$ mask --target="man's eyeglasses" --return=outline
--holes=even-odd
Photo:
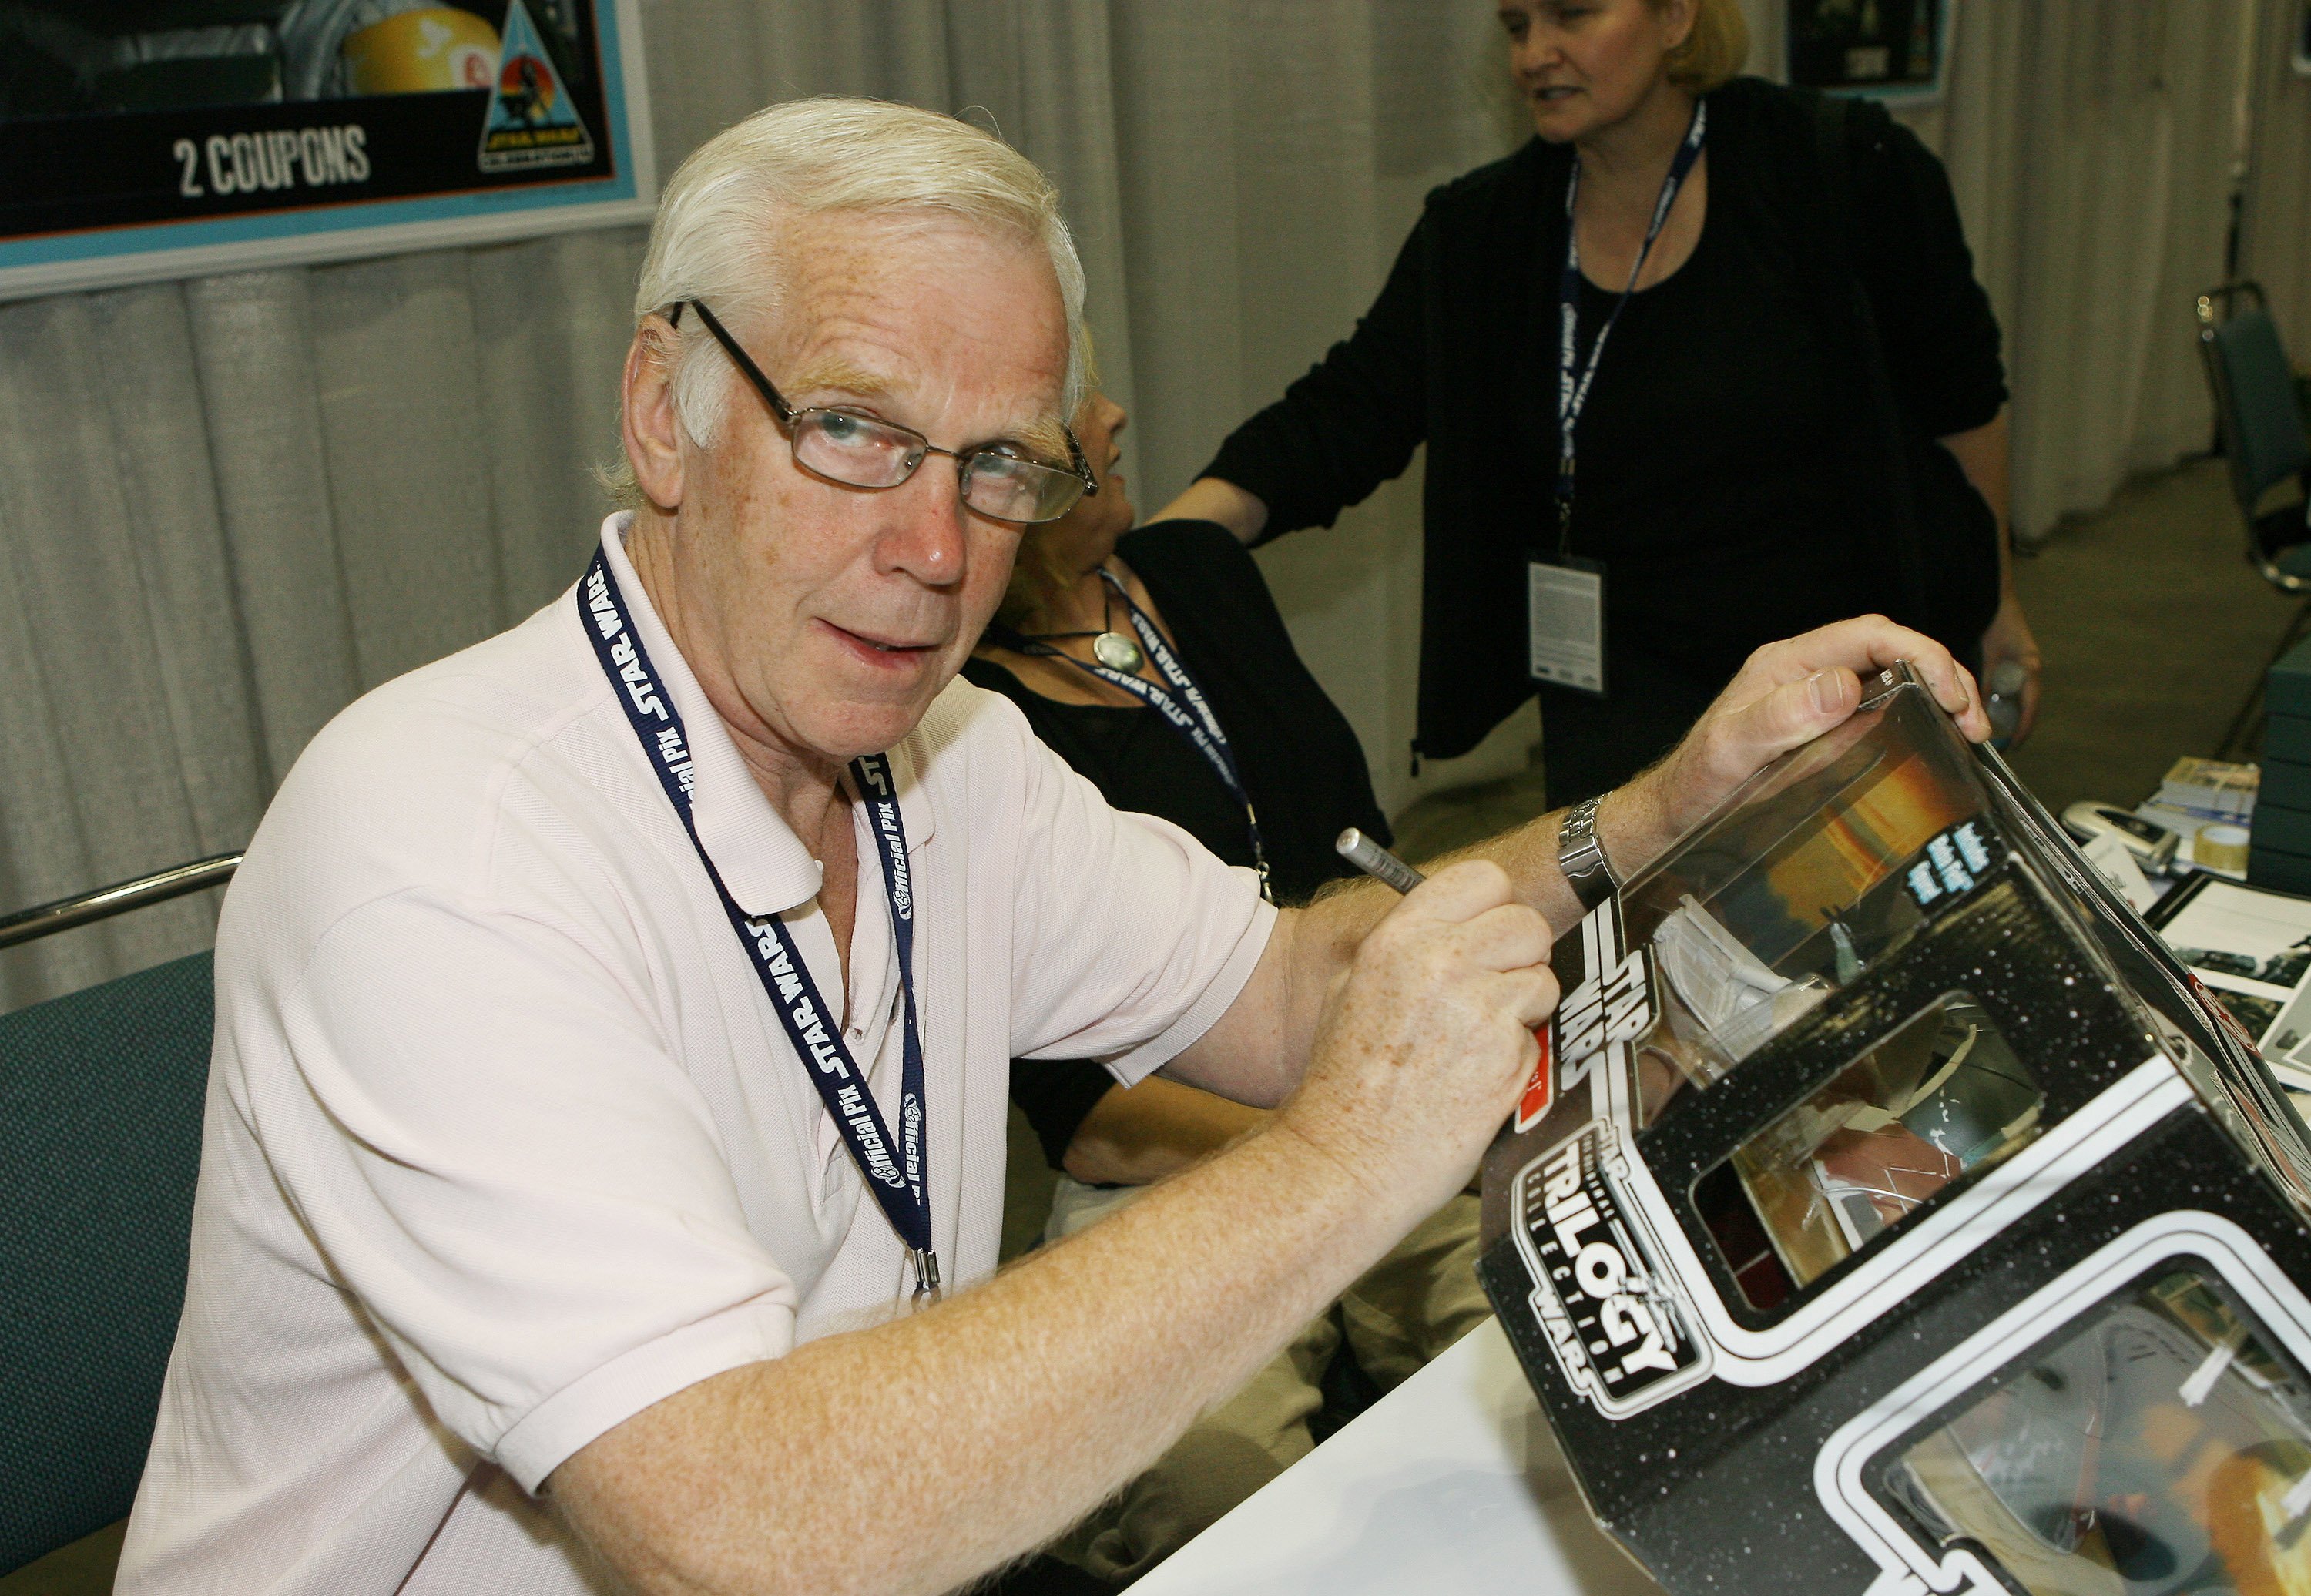
[[[667,315],[676,327],[685,309],[692,309],[778,418],[786,432],[797,465],[833,483],[869,490],[892,489],[908,481],[929,454],[943,454],[957,461],[959,497],[965,505],[986,517],[1012,523],[1038,523],[1059,519],[1098,487],[1071,429],[1065,429],[1072,468],[1055,467],[1023,456],[1015,443],[990,443],[956,450],[937,447],[918,432],[841,409],[792,407],[702,301],[678,301]]]

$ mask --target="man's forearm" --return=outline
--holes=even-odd
[[[1566,811],[1561,809],[1438,858],[1419,862],[1426,873],[1462,859],[1481,859],[1499,865],[1508,875],[1518,899],[1537,910],[1558,933],[1576,923],[1585,911],[1558,863],[1559,833]],[[1311,969],[1299,984],[1304,996],[1312,993],[1319,1001],[1332,968],[1345,962],[1366,931],[1386,912],[1395,894],[1379,883],[1350,882],[1321,896],[1305,913],[1312,926],[1295,929],[1295,936],[1306,938],[1307,956],[1322,966]],[[1598,816],[1598,834],[1617,877],[1625,881],[1662,852],[1679,834],[1663,815],[1647,778],[1643,777],[1603,797]]]
[[[1515,828],[1427,863],[1425,869],[1469,858],[1490,859],[1506,870],[1520,899],[1538,910],[1559,934],[1577,922],[1585,911],[1558,863],[1560,827],[1568,810],[1555,810]],[[1604,795],[1598,814],[1598,835],[1616,878],[1626,882],[1677,839],[1644,778]]]
[[[1863,698],[1863,678],[1905,660],[1917,669],[1940,704],[1970,738],[1984,739],[1991,729],[1974,685],[1939,642],[1878,616],[1865,616],[1766,646],[1754,653],[1687,735],[1661,761],[1602,799],[1598,833],[1617,877],[1627,882],[1771,762],[1844,720]],[[1397,898],[1378,882],[1360,881],[1329,889],[1306,909],[1279,914],[1268,947],[1242,994],[1205,1036],[1165,1068],[1172,1077],[1243,1102],[1264,1105],[1282,1102],[1304,1069],[1315,1021],[1332,982]],[[1580,919],[1579,900],[1556,863],[1561,813],[1553,813],[1439,861],[1420,861],[1432,872],[1452,859],[1484,859],[1502,867],[1518,900],[1539,911],[1558,935]]]
[[[731,1371],[671,1397],[589,1444],[553,1476],[552,1490],[564,1514],[642,1592],[937,1592],[1050,1539],[1147,1465],[1214,1400],[1234,1389],[1394,1240],[1385,1198],[1284,1127],[1271,1126],[1112,1217],[925,1313],[805,1345],[786,1357]]]
[[[1243,996],[1200,1041],[1165,1068],[1165,1076],[1243,1103],[1269,1107],[1286,1097],[1304,1069],[1317,1016],[1333,983],[1365,938],[1399,899],[1392,890],[1374,880],[1335,883],[1306,907],[1280,913],[1269,945]],[[1463,859],[1485,859],[1503,867],[1519,900],[1537,910],[1558,933],[1576,923],[1583,911],[1557,862],[1557,833],[1565,811],[1559,810],[1437,859],[1420,861],[1427,872]],[[1681,832],[1662,804],[1659,767],[1601,800],[1598,832],[1616,875],[1624,881],[1659,855]]]

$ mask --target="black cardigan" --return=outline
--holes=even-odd
[[[1513,154],[1433,191],[1382,292],[1354,331],[1275,403],[1239,426],[1204,472],[1256,493],[1269,508],[1267,536],[1324,524],[1401,472],[1426,441],[1424,618],[1415,754],[1461,754],[1534,691],[1527,673],[1524,562],[1549,519],[1557,435],[1553,373],[1533,353],[1552,348],[1556,268],[1565,249],[1563,197],[1572,151],[1535,139]],[[1995,520],[1935,439],[1991,422],[2006,399],[1996,320],[1979,286],[1942,164],[1876,102],[1839,100],[1745,77],[1708,96],[1711,207],[1748,206],[1789,233],[1841,392],[1836,413],[1852,419],[1837,456],[1829,461],[1866,552],[1852,607],[1888,613],[1970,656],[1998,601]],[[1503,449],[1500,429],[1430,423],[1474,414],[1504,417],[1514,446]]]

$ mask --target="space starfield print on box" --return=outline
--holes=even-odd
[[[1533,1082],[1485,1163],[1483,1281],[1598,1521],[1672,1592],[1784,1592],[1799,1581],[1819,1596],[2006,1591],[2047,1596],[2311,1593],[2311,1151],[2300,1122],[2236,1025],[2089,868],[1993,754],[1970,748],[1905,667],[1883,673],[1847,725],[1777,763],[1558,943],[1554,962],[1565,991]]]

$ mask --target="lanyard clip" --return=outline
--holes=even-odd
[[[920,1306],[927,1296],[932,1304],[940,1301],[943,1295],[938,1262],[935,1251],[930,1249],[911,1249],[911,1255],[914,1264],[918,1282],[914,1295],[914,1302]]]

